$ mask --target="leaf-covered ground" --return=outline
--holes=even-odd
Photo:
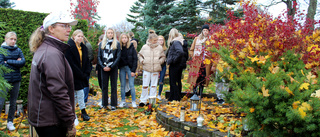
[[[101,91],[98,86],[97,78],[93,76],[90,80],[90,86],[94,89],[97,94],[89,96],[89,101],[87,106],[87,110],[90,117],[91,117],[90,121],[84,122],[80,117],[80,112],[78,106],[76,109],[76,113],[79,119],[80,124],[76,127],[77,129],[77,136],[88,137],[113,136],[143,137],[151,136],[152,137],[166,136],[169,131],[165,131],[163,127],[156,122],[155,112],[150,114],[151,115],[146,115],[145,110],[147,110],[147,107],[137,108],[131,108],[131,96],[128,98],[126,98],[127,106],[129,107],[119,108],[115,111],[105,110],[107,109],[100,109],[98,104],[101,99]],[[2,112],[0,122],[0,136],[20,136],[25,137],[29,136],[29,128],[26,116],[25,117],[21,116],[14,119],[14,124],[17,129],[19,124],[21,125],[17,131],[11,132],[6,129],[6,120],[7,116]],[[185,82],[188,76],[187,71],[184,71],[183,86],[183,91],[190,91],[189,88],[190,85]],[[141,93],[142,85],[135,85],[136,93],[136,101],[138,105],[139,100]],[[213,93],[214,86],[212,84],[203,92],[208,93]],[[163,91],[169,90],[169,85],[165,84],[161,97],[165,99],[165,92]],[[120,83],[118,80],[118,102],[121,101],[120,92]]]

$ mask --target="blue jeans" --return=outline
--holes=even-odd
[[[84,87],[83,91],[84,91],[84,101],[86,103],[88,99],[88,94],[89,94],[89,87],[91,86],[89,85],[89,87]],[[90,73],[92,69],[92,65],[90,64]],[[90,78],[90,75],[87,77],[88,83]],[[89,83],[90,84],[90,83]]]
[[[131,76],[131,71],[129,67],[130,66],[125,66],[120,68],[120,72],[119,74],[121,86],[121,95],[122,101],[125,101],[125,93],[126,93],[125,89],[126,83],[126,74],[128,75],[128,79],[131,95],[133,103],[134,102],[136,98],[135,95],[134,81],[134,77]]]
[[[159,91],[158,95],[161,95],[161,93],[163,89],[164,79],[166,72],[166,65],[164,65],[163,64],[162,69],[160,73],[159,86]]]
[[[84,87],[83,92],[84,90],[84,102],[86,103],[88,99],[89,89],[89,87]],[[90,77],[91,76],[88,76],[87,80],[88,78],[88,82]]]

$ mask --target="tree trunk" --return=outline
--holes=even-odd
[[[307,14],[307,19],[311,19],[310,20],[310,22],[307,20],[307,25],[308,23],[308,22],[311,23],[310,29],[313,30],[314,28],[314,22],[313,24],[314,17],[316,13],[317,4],[317,0],[309,0],[309,4]]]
[[[282,0],[282,2],[284,2],[286,4],[288,12],[287,11],[288,16],[290,16],[294,17],[296,8],[296,0]]]

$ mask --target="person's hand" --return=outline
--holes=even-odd
[[[22,59],[20,58],[16,59],[19,61]]]
[[[98,74],[98,71],[96,71],[96,74]]]
[[[134,77],[135,75],[135,73],[133,72],[131,72],[131,76]]]
[[[67,135],[65,136],[70,137],[75,137],[76,135],[76,129],[73,123],[72,127],[68,128]]]
[[[109,67],[104,67],[103,70],[106,71],[110,71],[112,69]]]
[[[5,60],[4,63],[7,63]]]

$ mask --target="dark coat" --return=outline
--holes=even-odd
[[[64,53],[69,47],[69,45],[48,36],[46,36],[43,43],[42,43],[34,54],[31,66],[29,89],[28,90],[28,120],[30,125],[37,127],[53,126],[54,125],[59,126],[70,127],[73,125],[75,118],[75,109],[73,76],[71,68],[68,62],[65,57]]]
[[[2,48],[7,50],[7,56],[0,54],[0,64],[6,66],[7,68],[12,69],[12,71],[3,75],[4,78],[9,82],[16,82],[21,81],[21,77],[20,68],[24,66],[26,61],[25,60],[22,50],[16,46],[7,46],[4,42],[1,47]],[[21,60],[16,60],[19,58],[21,58]],[[6,64],[5,62],[6,60]]]
[[[90,62],[88,56],[88,50],[86,46],[82,43],[80,44],[82,52],[82,66],[80,60],[80,56],[74,40],[70,39],[69,39],[68,43],[70,46],[70,48],[66,51],[65,55],[72,69],[74,78],[74,84],[75,90],[80,90],[84,88],[84,87],[88,87],[88,79],[87,79],[90,74]]]
[[[113,57],[114,59],[113,64],[109,67],[112,69],[116,69],[114,68],[118,69],[118,65],[121,57],[121,51],[120,44],[118,41],[117,45],[117,49],[112,50]],[[98,52],[98,63],[99,67],[103,70],[104,67],[106,67],[103,63],[104,59],[103,57],[103,53],[104,49],[101,49],[101,44],[103,43],[100,43],[98,49],[99,47]],[[110,43],[109,43],[110,45],[112,44]]]
[[[180,65],[182,63],[182,59],[184,55],[184,50],[183,52],[182,43],[184,42],[177,40],[173,40],[170,44],[169,51],[168,49],[167,64],[170,65]]]
[[[183,40],[183,51],[184,51],[180,65],[183,69],[185,69],[187,65],[186,64],[187,61],[189,56],[188,51],[188,45],[187,40]]]
[[[129,47],[130,48],[122,47],[122,50],[123,52],[125,48],[126,53],[121,52],[121,58],[119,64],[119,69],[124,66],[128,65],[131,71],[135,73],[135,72],[137,68],[137,63],[138,59],[137,57],[137,53],[132,43],[131,43]]]

